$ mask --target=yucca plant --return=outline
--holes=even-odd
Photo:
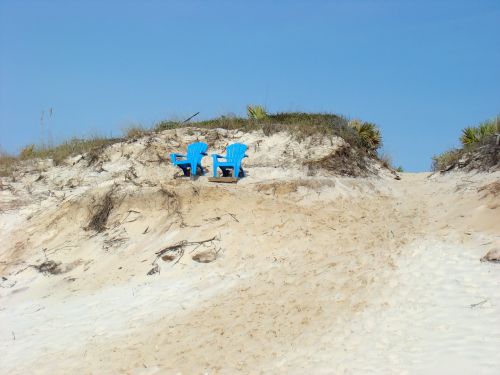
[[[256,105],[248,105],[247,108],[247,115],[249,119],[258,121],[266,119],[268,116],[268,114],[264,106]]]
[[[460,138],[461,143],[465,146],[469,146],[477,142],[479,142],[479,135],[478,128],[474,127],[467,127],[462,130],[462,134]]]
[[[476,127],[467,127],[462,130],[462,134],[460,140],[463,146],[470,146],[476,143],[484,141],[487,138],[499,132],[500,132],[500,117],[498,116],[495,118],[482,123]]]
[[[481,140],[488,136],[493,135],[497,132],[497,126],[496,122],[493,120],[480,124],[478,129],[479,137]]]
[[[358,134],[367,148],[371,150],[375,150],[379,148],[382,144],[382,139],[380,131],[376,125],[372,123],[367,122],[363,122],[355,119],[349,122],[350,126],[354,128],[358,133]]]

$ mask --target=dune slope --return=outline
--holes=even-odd
[[[333,142],[320,145],[315,155],[304,151],[311,145],[291,142],[285,135],[268,136],[231,133],[231,137],[251,144],[247,178],[234,185],[211,184],[203,177],[196,180],[173,178],[177,171],[159,158],[161,147],[174,150],[191,141],[190,135],[166,132],[156,140],[150,138],[110,147],[95,166],[76,158],[71,166],[35,168],[1,191],[0,234],[1,238],[0,339],[0,372],[7,374],[43,373],[208,374],[261,373],[313,374],[372,373],[495,373],[500,363],[497,353],[500,346],[500,265],[478,261],[488,249],[500,246],[500,213],[499,174],[403,174],[401,181],[372,163],[373,176],[362,178],[335,177],[328,171],[311,174],[304,165],[303,158],[323,158],[339,145]],[[109,214],[100,230],[88,227],[92,218],[105,205],[104,196],[110,196]],[[212,147],[222,149],[224,140],[210,131],[203,137],[214,137]],[[259,157],[262,148],[275,151],[268,158]]]

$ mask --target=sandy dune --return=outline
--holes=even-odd
[[[196,180],[174,179],[175,168],[150,160],[164,144],[175,150],[191,140],[185,133],[179,139],[166,132],[155,147],[155,140],[112,146],[104,162],[90,169],[76,159],[73,167],[47,167],[0,191],[0,272],[3,277],[0,292],[0,374],[52,373],[113,374],[257,374],[374,374],[497,374],[500,367],[500,265],[478,261],[491,248],[500,247],[500,195],[496,189],[500,174],[403,174],[401,181],[372,165],[379,175],[367,178],[341,178],[322,173],[312,176],[300,166],[308,144],[291,144],[285,135],[263,138],[254,134],[224,134],[252,145],[246,166],[249,176],[235,185],[215,185],[202,178]],[[89,221],[89,209],[115,184],[115,204],[102,234],[84,229]],[[158,273],[146,275],[154,267],[155,253],[182,241],[201,241],[214,240],[186,246],[169,260],[157,259]],[[43,273],[33,267],[50,260],[57,263],[57,274]],[[316,157],[327,155],[337,144],[330,142],[319,147]],[[265,148],[276,151],[270,162],[257,155]],[[213,139],[214,149],[223,149],[223,140]],[[202,264],[194,259],[216,259]],[[279,161],[289,160],[279,169]]]

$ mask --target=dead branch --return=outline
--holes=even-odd
[[[185,251],[185,247],[196,245],[199,245],[195,248],[197,248],[203,244],[216,240],[216,236],[205,240],[199,241],[189,241],[183,240],[173,245],[167,247],[155,253],[156,256],[152,264],[154,267],[148,273],[149,276],[157,272],[151,272],[158,267],[159,267],[157,263],[158,259],[168,252],[172,252],[177,253],[177,260],[172,264],[175,265],[180,261],[183,256]]]
[[[186,123],[192,119],[200,113],[201,112],[197,112],[191,116],[183,121],[182,120],[182,124]]]

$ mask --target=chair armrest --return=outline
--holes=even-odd
[[[214,156],[218,158],[225,158],[225,156],[217,154],[212,154],[212,158]]]
[[[173,153],[172,155],[176,156],[177,157],[186,157],[186,155],[184,154]]]
[[[208,156],[208,153],[204,152],[200,153],[205,156]]]

